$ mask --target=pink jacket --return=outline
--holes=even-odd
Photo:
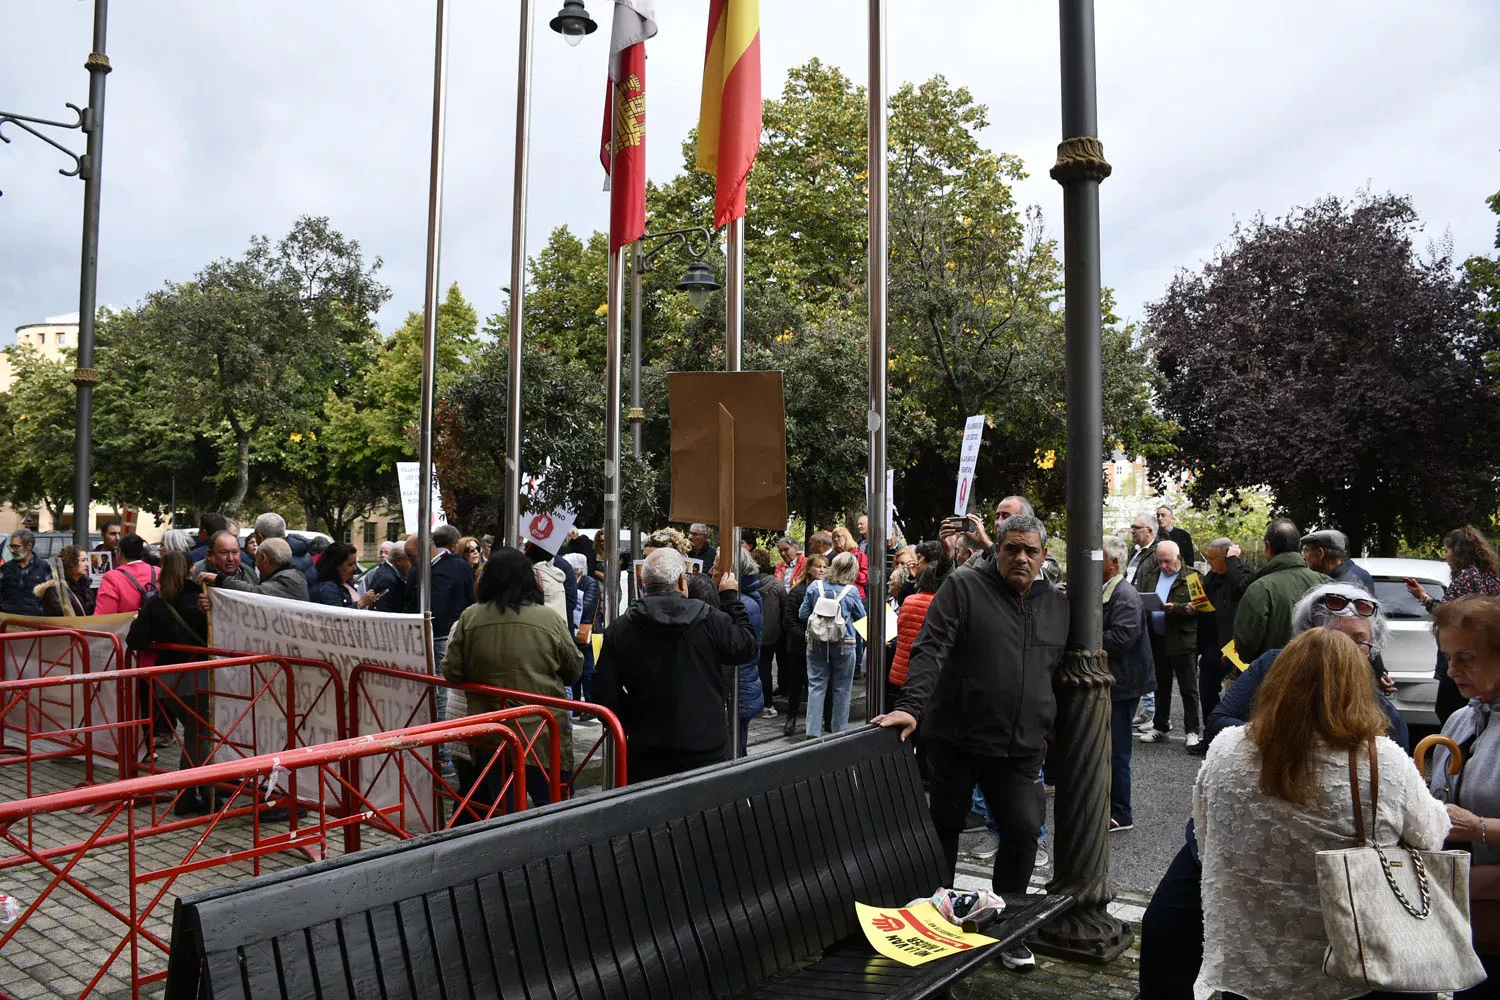
[[[102,578],[96,603],[95,614],[102,615],[139,611],[144,602],[142,591],[155,584],[158,570],[144,561],[137,560],[106,572]],[[126,575],[140,584],[139,590]]]

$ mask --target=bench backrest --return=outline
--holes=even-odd
[[[853,901],[893,906],[930,893],[944,880],[944,868],[910,748],[887,730],[866,729],[722,767],[652,782],[305,867],[181,899],[176,912],[167,996],[270,998],[524,997],[685,998],[735,995],[856,932]]]

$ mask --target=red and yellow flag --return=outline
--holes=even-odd
[[[757,154],[761,133],[761,90],[759,0],[710,0],[696,163],[698,169],[716,176],[715,227],[746,215],[746,181]]]
[[[609,58],[609,69],[601,139],[601,162],[607,175],[606,187],[611,193],[610,250],[614,251],[635,241],[644,233],[646,176],[645,149],[645,56],[644,41],[658,33],[650,0],[616,0]]]

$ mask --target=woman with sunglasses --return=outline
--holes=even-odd
[[[1189,822],[1186,842],[1160,881],[1143,918],[1140,945],[1140,995],[1174,1000],[1191,997],[1203,956],[1202,869],[1194,826]],[[1379,658],[1390,632],[1379,602],[1361,587],[1333,582],[1312,589],[1292,609],[1292,632],[1296,636],[1324,626],[1346,634],[1369,659],[1377,681],[1372,694],[1388,722],[1386,735],[1400,747],[1409,750],[1409,734],[1403,717],[1380,691],[1384,670]],[[1206,740],[1211,744],[1223,730],[1246,725],[1250,721],[1258,692],[1282,650],[1278,647],[1262,654],[1237,678],[1206,721]]]

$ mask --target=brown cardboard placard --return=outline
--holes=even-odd
[[[717,524],[721,517],[718,491],[719,407],[722,403],[732,416],[735,447],[733,474],[734,492],[733,517],[739,526],[783,531],[787,517],[785,420],[782,375],[780,371],[745,372],[681,372],[669,374],[671,445],[671,521]]]

